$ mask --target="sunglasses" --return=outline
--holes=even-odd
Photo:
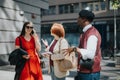
[[[32,29],[34,28],[30,26],[26,26],[27,29]]]

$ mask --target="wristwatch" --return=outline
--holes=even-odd
[[[73,49],[74,52],[77,52],[77,48],[75,46]]]

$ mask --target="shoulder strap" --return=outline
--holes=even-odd
[[[61,40],[60,38],[59,45],[59,52],[60,54],[61,42],[62,38]]]

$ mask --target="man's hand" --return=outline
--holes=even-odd
[[[74,51],[74,47],[70,47],[69,49],[68,47],[68,52],[70,53]]]
[[[64,54],[65,55],[69,54],[69,55],[74,51],[74,47],[69,47],[71,48],[65,49],[63,50]]]

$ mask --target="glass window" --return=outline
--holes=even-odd
[[[56,7],[54,6],[50,6],[49,9],[49,14],[52,15],[56,14]]]
[[[82,9],[84,9],[89,5],[87,3],[82,3]]]
[[[85,8],[89,7],[89,10],[93,11],[97,11],[104,10],[106,9],[105,2],[93,2],[85,3],[86,2],[82,3],[82,9],[87,9]]]
[[[66,13],[70,13],[79,12],[79,4],[78,3],[75,3],[71,4],[59,5],[59,13],[61,14]]]
[[[50,6],[48,10],[42,9],[41,10],[42,15],[52,15],[56,14],[56,6]]]
[[[59,13],[62,14],[64,13],[64,7],[65,6],[61,5],[59,7]]]
[[[95,11],[99,11],[99,7],[98,4],[95,4]]]
[[[79,33],[79,29],[80,27],[76,24],[78,23],[63,23],[64,29],[65,27],[65,32],[68,33]]]
[[[105,10],[105,6],[106,8],[105,3],[105,2],[101,2],[101,10]]]
[[[41,33],[43,34],[50,33],[50,31],[52,24],[42,24],[41,27]]]
[[[59,13],[61,14],[65,13],[69,13],[70,11],[70,5],[60,5],[59,8]]]
[[[93,11],[93,4],[88,5],[90,6],[90,10]]]
[[[64,12],[67,13],[69,12],[69,6],[68,5],[64,5]]]
[[[74,4],[71,4],[70,7],[70,13],[73,13],[74,11]]]
[[[41,13],[44,17],[44,15],[48,15],[49,10],[41,9]]]
[[[74,5],[74,12],[78,13],[80,10],[79,5],[80,4],[76,3]]]

